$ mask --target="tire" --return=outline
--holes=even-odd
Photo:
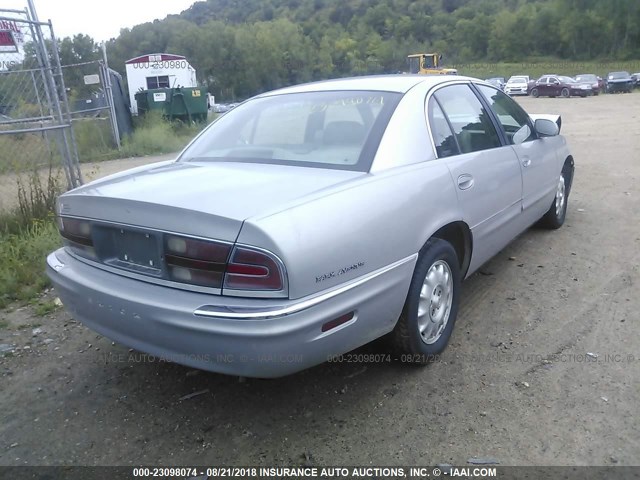
[[[570,93],[569,89],[565,87],[561,90],[561,94],[563,98],[568,98],[570,97]]]
[[[444,350],[451,336],[458,311],[461,276],[458,256],[450,243],[441,239],[431,238],[422,249],[419,256],[402,313],[394,329],[389,336],[395,351],[402,355],[401,362],[406,363],[424,364]],[[423,305],[421,310],[420,305],[422,300]]]
[[[556,195],[549,209],[541,219],[539,223],[542,226],[551,229],[558,229],[563,225],[565,220],[571,184],[571,179],[569,176],[570,169],[566,163],[561,173],[556,191]]]
[[[537,98],[539,97],[539,92],[537,88],[533,88],[535,89],[532,89],[531,94],[532,97]]]

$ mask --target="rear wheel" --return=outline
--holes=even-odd
[[[537,98],[539,97],[539,92],[537,88],[533,88],[535,89],[532,89],[531,94],[532,97]]]
[[[457,317],[461,276],[458,258],[454,248],[449,242],[432,237],[422,249],[416,266],[404,308],[396,326],[390,336],[394,347],[402,356],[401,361],[409,363],[426,363],[430,357],[443,351],[449,340]]]
[[[563,88],[561,92],[562,97],[565,98],[569,98],[570,96],[570,92],[568,88]]]

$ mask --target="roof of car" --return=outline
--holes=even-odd
[[[428,83],[434,85],[448,81],[457,80],[469,80],[482,81],[473,78],[455,75],[422,75],[397,74],[393,75],[366,76],[336,79],[322,81],[287,87],[277,90],[265,93],[259,96],[266,96],[284,94],[323,91],[360,90],[383,91],[405,93],[419,83]]]

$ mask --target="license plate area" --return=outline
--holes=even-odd
[[[94,226],[94,244],[98,258],[104,263],[108,265],[147,275],[158,276],[162,275],[161,251],[159,234],[126,228]]]

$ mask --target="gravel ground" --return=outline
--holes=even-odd
[[[576,160],[576,177],[564,228],[554,232],[530,229],[464,284],[460,313],[451,343],[442,359],[422,369],[393,363],[331,363],[278,380],[244,380],[198,371],[152,359],[116,344],[77,324],[62,308],[38,318],[29,306],[0,314],[0,427],[0,465],[231,464],[269,465],[274,464],[464,464],[472,457],[497,460],[503,465],[632,465],[640,463],[640,296],[637,289],[640,284],[640,94],[563,99],[519,99],[531,113],[562,113],[564,131]],[[362,353],[380,351],[379,344],[362,349]],[[110,162],[109,168],[119,169],[124,163]],[[55,292],[47,292],[44,299],[55,299]]]

